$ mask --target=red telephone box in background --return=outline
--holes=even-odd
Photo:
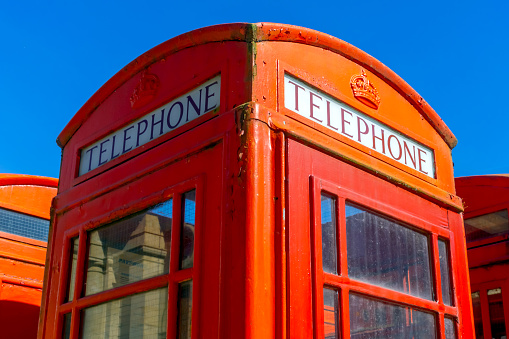
[[[57,192],[58,179],[37,176],[6,174],[0,174],[0,338],[32,338],[36,337],[41,300],[49,223],[51,201]]]
[[[499,339],[506,338],[509,325],[509,225],[508,217],[509,201],[509,175],[485,175],[483,176],[460,177],[455,179],[458,194],[463,200],[465,208],[464,219],[471,284],[473,310],[476,338],[494,338]]]
[[[369,55],[332,36],[296,26],[260,23],[256,24],[227,24],[200,29],[172,39],[143,54],[114,76],[80,109],[57,139],[63,150],[59,195],[55,199],[48,272],[38,338],[357,338],[472,338],[473,329],[460,198],[455,196],[451,152],[457,140],[434,111],[402,79]]]

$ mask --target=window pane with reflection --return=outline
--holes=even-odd
[[[339,308],[338,291],[328,288],[323,288],[324,310],[324,333],[325,339],[334,339],[339,338]]]
[[[71,240],[72,243],[71,248],[72,257],[71,260],[69,281],[68,286],[68,290],[67,294],[66,301],[72,301],[73,299],[75,286],[75,282],[77,265],[78,247],[79,243],[79,237],[76,237]]]
[[[436,338],[436,320],[433,314],[416,310],[409,307],[404,307],[384,302],[354,294],[350,294],[349,300],[350,306],[350,331],[352,339],[385,339],[389,338],[394,339],[427,339]]]
[[[473,309],[474,322],[476,338],[478,339],[482,339],[484,338],[483,329],[482,316],[482,312],[480,298],[480,293],[481,292],[477,291],[471,294],[472,305]]]
[[[164,203],[160,204],[141,213],[89,232],[88,257],[88,265],[86,275],[86,296],[113,288],[168,273],[169,268],[173,200],[169,200]]]
[[[445,332],[445,338],[448,339],[456,339],[456,331],[453,319],[449,318],[450,317],[446,317],[444,318]]]
[[[368,211],[347,203],[345,212],[346,218],[348,274],[350,278],[430,300],[433,298],[432,279],[430,266],[429,247],[429,238],[425,235],[403,226],[393,221]]]
[[[338,270],[337,265],[336,224],[336,199],[322,193],[321,198],[321,222],[322,244],[322,257],[323,271],[328,273],[337,274]]]
[[[444,241],[439,239],[438,242],[440,268],[441,282],[442,296],[444,304],[451,306],[453,301],[453,297],[451,285],[449,262],[449,257],[448,244]]]
[[[192,288],[193,284],[192,281],[187,281],[179,284],[178,318],[178,339],[191,339],[192,315]]]
[[[185,193],[183,197],[182,212],[182,222],[180,250],[180,268],[184,269],[193,267],[194,251],[195,220],[196,214],[196,193],[194,189],[192,191]]]
[[[166,338],[167,318],[168,288],[163,288],[129,296],[87,308],[82,311],[82,339],[104,339],[137,338],[154,338],[161,339]]]

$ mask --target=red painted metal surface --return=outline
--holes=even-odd
[[[509,258],[509,233],[507,231],[484,239],[467,242],[468,263],[470,272],[471,291],[479,293],[481,304],[481,320],[485,338],[495,337],[492,333],[490,317],[490,310],[488,300],[488,291],[500,288],[502,292],[503,308],[502,312],[506,330],[509,330],[509,266],[507,262]],[[460,177],[455,179],[458,195],[462,198],[465,208],[464,219],[469,219],[500,211],[509,209],[509,175],[484,175],[482,176]]]
[[[0,232],[0,338],[32,338],[36,337],[43,284],[44,268],[46,252],[46,242],[4,232]],[[0,174],[0,208],[49,220],[51,201],[57,192],[58,179],[25,175],[5,174]]]
[[[74,116],[57,139],[63,150],[59,192],[54,205],[48,275],[45,285],[38,338],[60,338],[70,314],[69,337],[75,339],[81,336],[84,312],[94,305],[161,287],[168,287],[168,320],[167,337],[174,338],[177,332],[178,305],[176,289],[179,282],[193,279],[192,338],[299,338],[322,337],[320,285],[334,286],[341,291],[341,337],[349,338],[348,291],[379,297],[403,307],[409,306],[433,315],[438,338],[444,338],[444,316],[454,317],[459,338],[473,338],[468,286],[462,285],[468,278],[461,220],[462,202],[455,195],[450,151],[456,142],[454,136],[436,114],[408,84],[379,62],[351,45],[325,34],[294,26],[261,23],[257,24],[232,24],[208,27],[171,39],[142,55],[109,80]],[[341,274],[332,276],[321,272],[316,232],[317,188],[321,183],[341,196],[341,204],[353,199],[418,230],[427,236],[430,246],[432,284],[435,295],[430,301],[347,277],[346,238],[340,237]],[[85,297],[88,237],[90,231],[171,198],[175,200],[192,187],[196,188],[197,224],[193,270],[172,270],[168,273]],[[433,150],[436,175],[427,176],[332,131],[291,111],[284,104],[284,74],[290,74]],[[221,78],[220,108],[189,122],[82,175],[78,173],[80,151],[220,74]],[[438,238],[447,240],[450,247],[454,301],[452,306],[445,305],[442,299],[437,244]],[[373,82],[380,97],[380,105],[367,106],[353,95],[350,81],[362,71]],[[71,271],[71,239],[77,236],[79,240],[73,301],[66,301]],[[178,232],[179,207],[175,207],[174,233]],[[140,88],[150,92],[140,100]],[[172,247],[173,258],[179,253]],[[344,225],[343,215],[339,233]]]

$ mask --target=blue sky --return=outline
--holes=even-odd
[[[4,2],[0,10],[1,51],[0,58],[0,173],[17,173],[59,177],[60,149],[54,140],[86,100],[120,69],[145,51],[175,36],[200,27],[227,22],[278,22],[307,27],[330,34],[354,45],[378,59],[404,79],[435,109],[460,141],[453,151],[456,176],[503,173],[509,173],[508,141],[509,111],[509,1],[502,1],[336,1],[275,1],[253,2],[231,1],[187,1],[180,3],[172,1],[47,1]]]

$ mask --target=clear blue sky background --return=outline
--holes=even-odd
[[[182,1],[110,1],[106,0],[30,1],[3,1],[0,12],[0,173],[18,173],[59,177],[60,149],[54,140],[71,118],[93,93],[112,76],[136,57],[158,44],[187,31],[210,25],[229,22],[279,22],[307,27],[333,35],[354,45],[378,59],[404,79],[435,109],[460,141],[453,151],[456,176],[502,173],[509,173],[508,140],[509,108],[509,1],[434,1]]]

